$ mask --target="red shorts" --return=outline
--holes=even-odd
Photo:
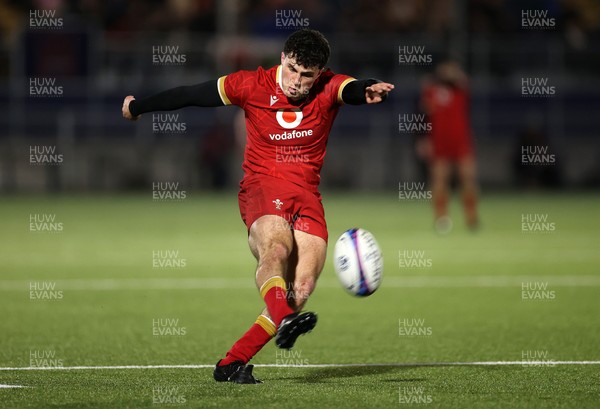
[[[469,141],[465,139],[443,140],[433,140],[433,158],[438,159],[458,160],[473,155],[473,150],[472,145]]]
[[[240,191],[238,195],[238,199],[241,216],[248,230],[257,219],[265,215],[276,215],[285,219],[294,230],[301,231],[323,238],[327,243],[328,237],[327,227],[324,215],[324,211],[321,200],[321,195],[317,192],[312,192],[285,180],[265,175],[252,175],[243,179],[240,185]]]

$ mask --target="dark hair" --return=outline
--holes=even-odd
[[[296,59],[296,63],[307,68],[317,67],[320,69],[324,68],[330,56],[330,47],[326,38],[318,31],[310,29],[301,29],[291,34],[285,42],[283,51],[285,55]]]

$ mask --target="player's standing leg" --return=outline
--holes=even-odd
[[[479,223],[477,206],[478,198],[478,191],[476,177],[476,164],[473,156],[469,155],[460,159],[458,163],[458,173],[462,194],[462,199],[466,222],[467,226],[472,229],[476,229]]]
[[[444,158],[434,158],[432,159],[431,172],[431,185],[433,206],[434,210],[435,226],[439,233],[447,233],[451,228],[451,221],[448,215],[448,207],[450,188],[451,164],[449,160]]]
[[[258,263],[256,271],[256,284],[267,306],[268,314],[261,314],[252,326],[232,347],[224,359],[218,362],[214,374],[215,381],[232,381],[240,383],[257,383],[251,374],[252,366],[246,364],[275,334],[277,327],[285,316],[295,312],[287,304],[285,281],[285,274],[288,259],[293,247],[293,238],[288,222],[281,217],[272,215],[265,215],[256,220],[251,226],[248,239],[250,248]],[[250,368],[247,374],[243,374],[246,367]]]

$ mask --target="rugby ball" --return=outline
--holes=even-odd
[[[333,262],[335,271],[340,282],[347,292],[355,296],[364,297],[369,296],[378,289],[381,283],[383,271],[383,256],[380,248],[373,235],[367,230],[360,228],[353,228],[346,231],[340,236],[335,245]]]

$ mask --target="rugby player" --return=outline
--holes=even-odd
[[[422,90],[421,105],[428,116],[431,126],[429,140],[431,145],[429,161],[432,196],[436,229],[441,233],[448,233],[452,227],[452,222],[448,215],[448,206],[450,191],[450,179],[454,170],[456,170],[461,190],[463,207],[467,226],[472,229],[476,229],[479,224],[477,207],[478,193],[476,178],[476,165],[469,116],[469,104],[468,77],[455,61],[449,60],[441,63],[436,68],[434,77],[425,81]]]
[[[252,374],[253,365],[247,363],[274,337],[278,348],[291,349],[298,337],[312,330],[318,320],[314,312],[300,312],[314,289],[325,262],[328,234],[318,186],[329,133],[340,106],[344,104],[376,104],[382,102],[395,86],[374,79],[358,80],[350,76],[334,73],[326,67],[330,54],[329,42],[319,31],[303,29],[290,34],[285,43],[281,55],[281,64],[268,69],[259,68],[253,71],[240,71],[196,85],[179,87],[139,100],[130,95],[125,98],[122,108],[123,117],[136,121],[145,112],[173,110],[189,106],[211,107],[237,105],[245,111],[247,138],[242,167],[244,171],[238,197],[241,216],[248,229],[249,248],[257,261],[255,282],[266,306],[255,322],[216,365],[213,375],[216,381],[246,384],[261,383]],[[291,152],[293,161],[283,160]]]

